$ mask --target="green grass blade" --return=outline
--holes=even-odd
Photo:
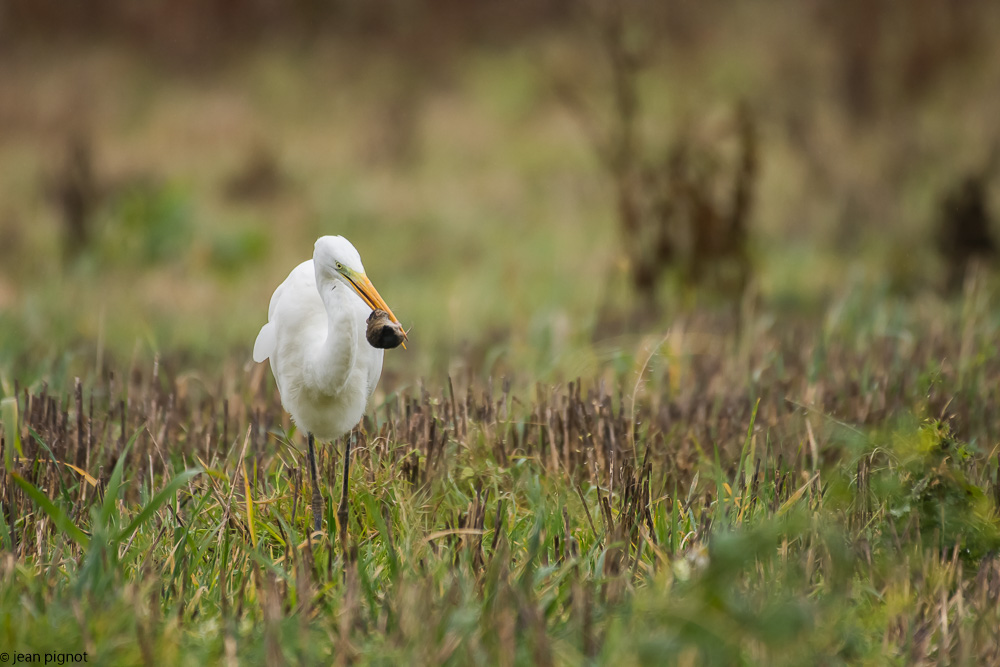
[[[13,550],[13,545],[10,531],[6,519],[6,512],[4,508],[0,508],[0,545],[5,551],[9,552]]]
[[[10,472],[11,477],[22,489],[53,521],[57,528],[83,547],[87,547],[89,543],[89,537],[71,520],[62,507],[54,503],[46,494],[15,472]]]
[[[20,436],[17,399],[13,396],[0,400],[0,420],[3,424],[6,437],[6,443],[4,459],[6,470],[13,470],[13,452],[16,451],[19,457],[24,456]]]
[[[679,510],[680,501],[677,492],[677,485],[676,482],[674,484],[670,515],[669,540],[670,555],[677,553],[678,543],[678,535],[680,527]]]
[[[741,450],[740,459],[737,468],[736,477],[732,482],[733,491],[735,493],[740,483],[740,477],[743,477],[742,481],[744,485],[748,487],[752,473],[752,469],[754,454],[752,445],[753,441],[753,431],[760,403],[759,397],[753,407],[743,446]]]
[[[389,535],[389,529],[380,510],[379,502],[372,494],[366,494],[361,498],[370,519],[374,524],[386,548],[387,561],[390,575],[393,579],[397,576],[399,571],[399,560],[394,548],[390,546],[392,544]]]
[[[128,453],[137,440],[138,436],[142,429],[140,427],[131,437],[126,444],[119,456],[105,491],[104,499],[101,511],[101,524],[107,526],[114,511],[115,504],[121,487],[125,461]]]
[[[204,471],[200,469],[188,469],[177,475],[151,499],[141,511],[118,536],[118,540],[124,540],[143,524],[168,500],[185,484],[193,477]]]
[[[31,439],[48,454],[49,460],[51,461],[59,481],[59,492],[63,499],[68,505],[72,505],[73,502],[69,495],[62,469],[62,464],[58,460],[50,447],[34,429],[29,427],[28,430]]]

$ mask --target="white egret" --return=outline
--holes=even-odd
[[[366,338],[366,319],[373,310],[383,310],[398,329],[398,321],[366,275],[358,252],[348,240],[340,236],[323,236],[315,242],[313,259],[300,263],[276,289],[269,303],[267,323],[261,328],[254,345],[253,358],[257,363],[269,359],[283,406],[298,426],[308,434],[308,454],[313,487],[312,501],[315,530],[322,524],[321,502],[315,456],[314,438],[331,442],[350,432],[363,416],[367,403],[379,380],[383,363],[383,350],[372,347]],[[345,549],[350,451],[350,438],[345,438],[345,449],[342,494],[338,512],[341,540]],[[406,337],[400,328],[396,345]]]

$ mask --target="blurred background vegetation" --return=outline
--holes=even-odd
[[[855,304],[916,303],[915,314],[933,325],[962,289],[970,262],[990,262],[994,253],[1000,106],[1000,5],[989,0],[836,0],[619,2],[403,0],[281,3],[271,0],[123,1],[0,0],[0,379],[4,385],[98,375],[113,364],[160,357],[175,370],[227,368],[241,375],[273,289],[323,234],[344,234],[359,248],[372,279],[410,332],[412,346],[388,359],[382,387],[389,390],[418,378],[512,376],[545,381],[621,371],[641,336],[661,337],[670,325],[688,330],[695,354],[709,349],[713,331],[753,327],[778,329],[805,316],[835,318]]]
[[[1000,416],[1000,283],[995,272],[1000,153],[1000,4],[993,0],[510,0],[500,2],[445,0],[0,0],[0,452],[0,629],[10,650],[82,646],[106,662],[191,663],[362,661],[506,664],[717,664],[996,664],[1000,577]],[[324,234],[344,234],[359,248],[371,278],[410,332],[408,350],[391,351],[365,427],[355,432],[350,527],[354,549],[308,530],[302,458],[285,447],[297,439],[265,367],[249,357],[273,289]],[[320,448],[319,468],[335,499],[339,447]]]

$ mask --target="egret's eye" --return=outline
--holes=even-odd
[[[336,262],[335,265],[337,270],[339,271],[343,269],[343,265],[339,262]]]

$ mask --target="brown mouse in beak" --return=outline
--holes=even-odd
[[[366,339],[373,347],[381,349],[394,349],[403,343],[406,336],[400,324],[391,320],[387,312],[375,308],[367,319]]]

